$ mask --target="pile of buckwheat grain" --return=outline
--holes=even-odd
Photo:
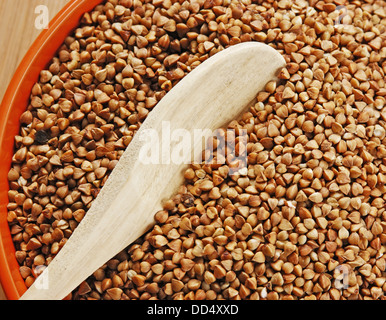
[[[287,0],[275,1],[225,0],[167,1],[109,0],[83,16],[78,27],[65,41],[32,90],[29,106],[21,117],[20,134],[15,137],[15,151],[9,175],[8,220],[22,277],[28,287],[57,254],[85,214],[135,133],[157,102],[185,75],[210,56],[227,47],[244,41],[259,41],[270,45],[283,55],[287,64],[280,74],[278,83],[270,82],[257,96],[255,105],[238,120],[229,124],[229,128],[248,130],[247,170],[229,176],[229,164],[192,164],[185,172],[185,183],[155,216],[157,223],[150,231],[101,267],[69,295],[68,299],[258,299],[385,299],[386,285],[386,210],[386,114],[385,101],[386,13],[384,1],[319,1]]]

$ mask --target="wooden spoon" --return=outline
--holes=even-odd
[[[231,121],[238,118],[254,100],[258,92],[264,89],[267,82],[275,79],[281,68],[285,66],[285,61],[281,55],[270,46],[255,42],[247,42],[232,46],[212,56],[188,74],[168,93],[162,99],[150,113],[135,135],[85,216],[66,243],[48,266],[21,298],[45,300],[63,299],[93,272],[142,235],[154,225],[154,214],[161,209],[163,201],[170,198],[184,182],[182,171],[192,159],[189,153],[182,161],[173,161],[170,157],[170,143],[163,144],[169,133],[184,132],[193,135],[196,129],[213,131],[226,125]],[[152,158],[154,163],[146,163],[143,152],[149,145],[149,140],[144,139],[147,133],[149,138],[160,137],[161,146],[154,143],[154,150],[161,147],[160,156]],[[194,154],[197,150],[202,151],[202,143],[195,141],[191,148]]]

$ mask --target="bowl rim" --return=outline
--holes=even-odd
[[[7,219],[8,191],[9,191],[8,172],[11,166],[14,149],[14,138],[19,132],[20,128],[20,124],[19,120],[21,115],[27,108],[32,88],[39,78],[40,71],[47,67],[49,63],[66,38],[79,24],[80,19],[84,13],[91,11],[94,7],[103,2],[105,0],[69,0],[67,4],[62,8],[50,22],[48,28],[43,30],[33,43],[26,53],[15,72],[7,88],[0,106],[0,228],[0,281],[4,292],[8,300],[17,300],[27,289],[19,270],[20,266],[15,257],[15,249]]]

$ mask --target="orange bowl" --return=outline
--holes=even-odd
[[[68,4],[57,14],[50,23],[47,29],[42,32],[29,49],[16,71],[7,89],[0,107],[0,228],[0,281],[6,296],[10,300],[17,300],[27,289],[19,271],[19,265],[15,257],[15,250],[7,220],[7,210],[9,185],[8,180],[8,174],[14,152],[14,138],[19,132],[20,126],[19,119],[21,115],[27,108],[32,87],[38,80],[40,71],[47,67],[49,63],[70,32],[76,28],[82,15],[87,12],[92,10],[96,5],[100,4],[103,0],[70,0]]]

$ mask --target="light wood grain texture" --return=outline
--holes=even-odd
[[[8,85],[17,67],[24,56],[28,49],[41,31],[35,27],[35,20],[39,17],[35,12],[35,8],[40,5],[45,5],[48,9],[49,19],[52,19],[56,14],[69,0],[0,0],[0,89],[0,102]]]
[[[159,147],[160,154],[170,155],[174,148],[166,138],[178,130],[184,130],[188,137],[193,137],[197,130],[208,130],[207,134],[226,125],[240,115],[255,98],[257,93],[262,90],[267,82],[274,79],[279,70],[286,65],[283,57],[271,47],[260,43],[250,42],[233,46],[218,53],[193,70],[162,99],[148,116],[122,156],[83,220],[77,227],[67,242],[42,274],[21,298],[26,299],[62,299],[98,268],[146,232],[154,223],[154,214],[162,208],[162,201],[170,198],[183,182],[183,170],[192,159],[192,155],[202,151],[202,141],[198,139],[184,140],[179,147],[183,150],[189,150],[177,161],[159,158],[153,163],[144,163],[143,150],[149,143],[149,136],[145,133],[153,133],[152,149]]]
[[[35,8],[39,5],[43,5],[47,6],[49,14],[49,19],[52,19],[56,14],[69,0],[0,0],[0,89],[0,100],[1,102],[9,83],[20,62],[31,45],[41,31],[35,28],[35,20],[38,16],[35,12]],[[0,285],[0,300],[7,299]]]

